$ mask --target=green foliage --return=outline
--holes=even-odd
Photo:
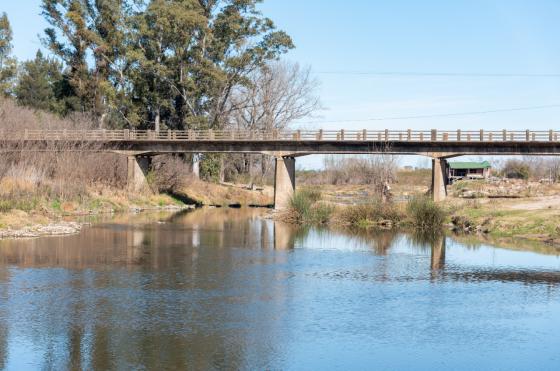
[[[153,0],[149,1],[129,0],[98,1],[94,0],[42,0],[42,13],[51,27],[45,30],[44,44],[65,63],[68,87],[78,103],[79,108],[84,111],[93,112],[103,126],[110,119],[114,124],[145,128],[167,127],[176,129],[222,127],[230,108],[227,103],[236,86],[249,84],[248,75],[293,47],[291,39],[283,31],[277,31],[272,21],[261,14],[257,9],[258,0],[197,1],[193,0]]]
[[[32,108],[59,113],[64,113],[64,104],[62,103],[63,85],[62,64],[52,59],[45,58],[42,53],[38,51],[35,59],[24,63],[22,69],[15,91],[18,103]]]
[[[331,205],[319,202],[321,198],[321,193],[314,189],[304,189],[296,192],[292,197],[290,201],[291,215],[295,222],[302,224],[315,224],[313,225],[325,224],[329,222],[334,209]]]
[[[418,230],[424,231],[433,230],[440,230],[442,227],[446,217],[444,210],[436,203],[427,197],[422,196],[418,196],[413,198],[408,202],[407,211],[412,225]]]
[[[395,204],[388,202],[382,202],[382,200],[376,198],[376,199],[364,204],[349,206],[343,209],[339,215],[339,219],[342,224],[359,227],[366,228],[373,225],[384,224],[387,222],[394,224],[398,223],[402,218],[402,216]]]
[[[27,197],[23,198],[1,199],[0,202],[0,212],[7,212],[11,210],[20,210],[28,212],[35,209],[39,202],[35,197]]]
[[[59,199],[55,199],[51,202],[51,206],[53,210],[61,212],[60,211],[62,210],[61,205],[61,201]]]
[[[202,158],[200,162],[200,177],[205,180],[209,181],[216,182],[216,183],[220,181],[220,176],[222,157],[224,155],[218,154],[205,154]]]
[[[13,37],[11,27],[6,13],[3,13],[0,17],[0,95],[7,96],[12,94],[14,84],[17,72],[17,61],[11,56],[12,48],[12,39]]]

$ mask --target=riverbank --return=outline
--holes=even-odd
[[[513,239],[521,239],[528,242],[556,247],[560,246],[560,185],[520,180],[500,180],[498,181],[477,181],[461,182],[449,187],[449,196],[439,207],[445,215],[443,226],[461,235],[484,238],[507,242]],[[377,202],[370,185],[315,186],[311,189],[320,194],[319,207],[315,207],[316,213],[300,212],[304,219],[313,224],[345,225],[361,228],[391,228],[411,226],[413,218],[408,215],[407,203],[410,198],[428,193],[428,186],[424,174],[415,174],[410,172],[407,177],[414,180],[415,185],[408,187],[408,181],[403,177],[392,187],[393,203],[384,205]],[[288,215],[288,221],[299,223],[306,221]]]
[[[136,212],[148,210],[178,210],[200,206],[235,207],[246,207],[251,206],[266,207],[272,205],[273,187],[249,187],[244,185],[230,184],[218,184],[193,180],[174,195],[141,193],[131,195],[126,191],[110,187],[92,187],[78,197],[73,197],[65,200],[31,189],[24,192],[4,192],[0,198],[0,238],[30,238],[49,235],[61,235],[79,233],[82,224],[63,220],[87,216],[104,215],[120,213]]]
[[[28,195],[26,198],[1,199],[0,218],[0,239],[11,238],[31,238],[52,235],[65,235],[78,233],[81,229],[82,223],[67,219],[76,219],[81,217],[130,212],[137,212],[145,210],[179,210],[191,207],[174,198],[167,195],[140,195],[128,196],[123,192],[115,190],[106,191],[100,194],[90,194],[80,199],[63,201],[46,197]]]

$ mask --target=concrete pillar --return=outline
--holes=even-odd
[[[192,171],[193,175],[196,179],[200,179],[200,161],[201,155],[199,154],[193,154],[192,159]]]
[[[128,168],[127,185],[128,191],[132,193],[151,192],[149,185],[146,178],[150,169],[151,163],[151,158],[146,156],[128,156]]]
[[[431,191],[433,198],[434,202],[439,202],[445,200],[447,195],[447,161],[443,158],[432,158],[432,178]]]
[[[275,176],[274,206],[277,211],[289,207],[291,197],[292,197],[295,191],[295,157],[276,157]]]

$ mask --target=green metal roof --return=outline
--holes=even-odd
[[[449,167],[452,169],[484,169],[491,168],[490,162],[486,161],[482,161],[484,162],[449,162]]]

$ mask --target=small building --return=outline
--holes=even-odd
[[[452,183],[458,180],[465,179],[486,179],[490,176],[491,170],[491,165],[488,161],[481,162],[448,162],[448,181]]]

